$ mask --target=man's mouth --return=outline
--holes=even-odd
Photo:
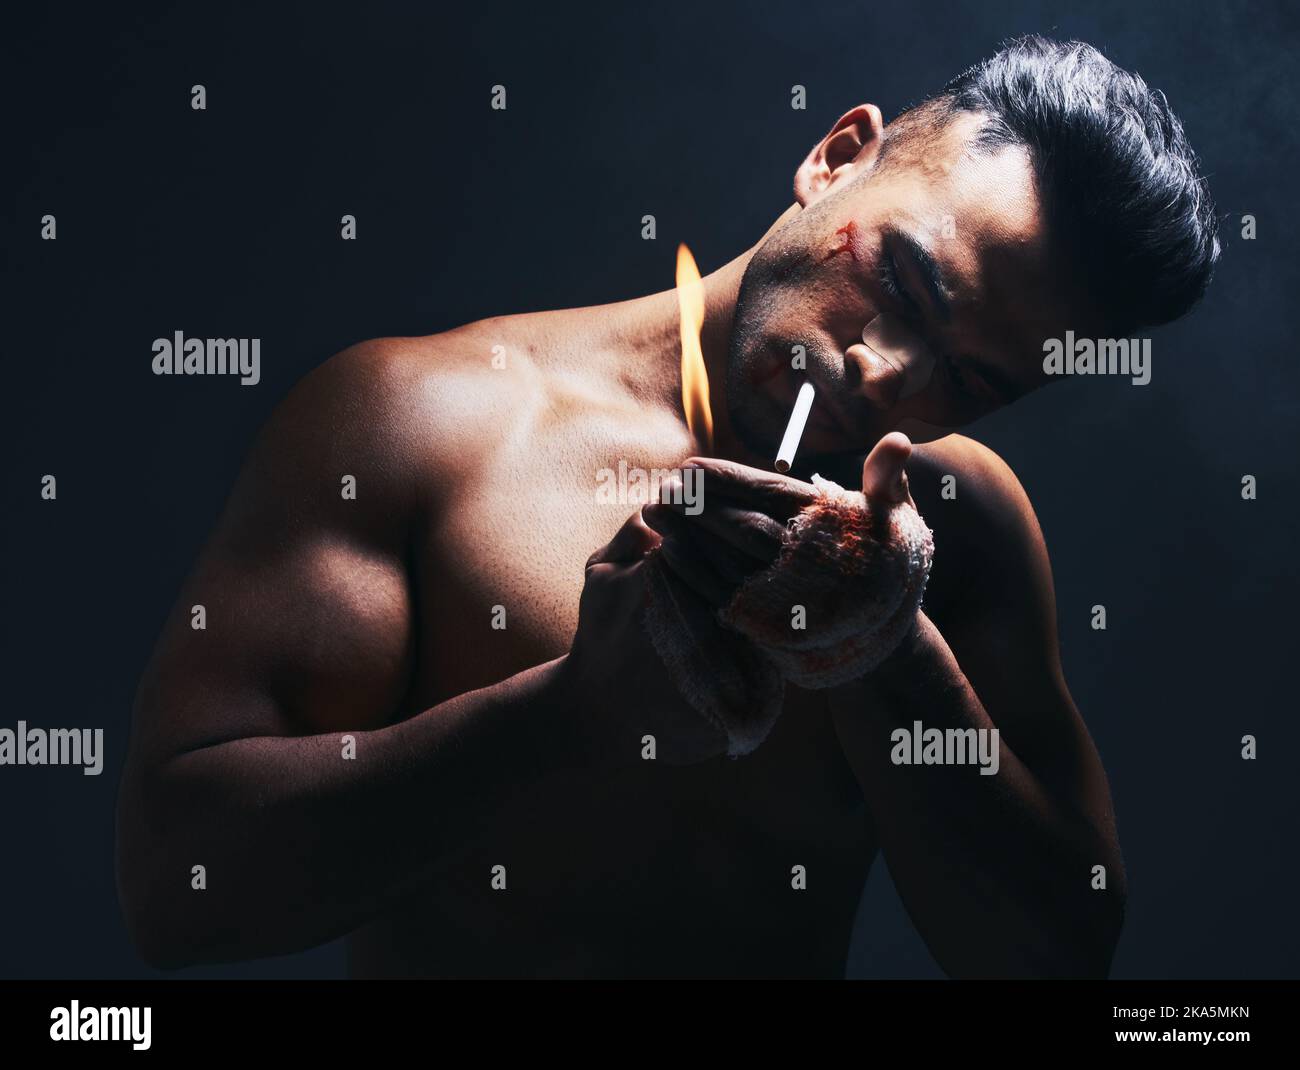
[[[850,429],[855,425],[847,419],[838,395],[843,388],[841,385],[828,383],[810,368],[803,370],[789,369],[789,375],[783,380],[779,404],[784,418],[788,418],[801,384],[806,381],[811,382],[817,391],[807,422],[807,431],[813,433],[824,442],[828,440],[850,442],[856,437]]]
[[[768,398],[774,423],[784,427],[789,418],[801,385],[807,381],[814,385],[816,393],[806,427],[807,433],[815,438],[820,449],[852,449],[868,440],[872,413],[876,411],[865,399],[846,395],[847,389],[844,381],[831,381],[812,361],[803,369],[794,368],[789,359],[782,355],[771,362],[757,365],[749,375],[750,385]],[[845,359],[842,353],[839,358],[842,363]]]

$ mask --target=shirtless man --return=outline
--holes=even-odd
[[[1208,197],[1165,99],[1088,47],[1020,40],[885,128],[874,105],[850,109],[797,168],[796,201],[755,246],[707,277],[703,346],[718,424],[702,513],[600,504],[596,473],[610,467],[672,468],[700,451],[681,418],[678,307],[672,291],[607,306],[490,319],[433,337],[369,341],[333,357],[294,389],[266,426],[168,622],[140,687],[118,818],[118,878],[128,925],[146,961],[162,967],[289,953],[349,934],[354,975],[843,976],[855,912],[871,863],[882,849],[902,899],[940,966],[952,976],[1104,976],[1121,927],[1125,882],[1105,773],[1060,672],[1050,565],[1031,507],[1011,470],[986,448],[949,431],[1042,385],[1044,338],[1117,336],[1179,316],[1201,296],[1219,251]],[[668,679],[641,625],[644,555],[662,553],[682,591],[715,604],[773,555],[782,525],[810,496],[813,470],[891,502],[910,494],[935,533],[936,559],[913,634],[871,675],[827,692],[790,689],[773,734],[750,756],[728,759]],[[1000,729],[1000,770],[893,764],[889,733],[914,723]],[[852,344],[878,312],[892,315],[938,356],[920,386]],[[817,384],[817,402],[791,479],[770,472],[776,446],[803,376]],[[644,734],[679,744],[679,760],[642,760]],[[791,369],[791,345],[806,346],[807,370]],[[206,629],[191,628],[192,606],[206,607]],[[956,476],[956,499],[940,496],[943,476]]]

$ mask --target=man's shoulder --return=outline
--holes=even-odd
[[[526,353],[493,351],[491,326],[478,323],[439,334],[420,337],[382,337],[358,343],[337,353],[303,377],[277,409],[267,427],[271,437],[296,443],[298,448],[322,456],[349,456],[378,474],[408,478],[415,474],[436,484],[444,476],[456,476],[508,433],[527,395],[528,365]],[[501,368],[508,354],[510,375]]]
[[[466,417],[509,409],[498,401],[520,377],[494,374],[505,358],[493,350],[483,324],[472,324],[449,331],[422,337],[382,337],[352,345],[327,360],[302,380],[298,390],[355,415],[376,432],[400,431],[407,422],[416,421],[426,429],[433,425],[453,434]],[[517,356],[512,366],[518,371]]]
[[[1042,535],[1029,497],[1010,465],[991,448],[965,436],[955,434],[915,447],[908,470],[918,508],[943,539],[956,549],[974,552],[982,562],[1023,563],[1027,556],[1043,553]]]
[[[940,439],[916,445],[908,468],[926,482],[935,484],[941,493],[947,492],[944,500],[956,500],[958,495],[964,494],[972,504],[995,513],[1001,513],[1008,509],[1017,510],[1028,506],[1028,497],[1015,472],[999,454],[984,444],[960,434],[952,434]]]

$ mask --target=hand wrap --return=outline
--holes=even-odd
[[[681,694],[728,738],[731,757],[749,753],[766,738],[781,711],[785,681],[810,689],[828,689],[867,674],[895,649],[914,626],[933,559],[932,533],[911,504],[885,505],[813,475],[819,498],[788,523],[776,562],[747,579],[716,617],[725,627],[712,627],[714,616],[701,601],[668,585],[664,561],[655,553],[647,560],[645,625],[656,650]],[[803,606],[803,628],[796,628],[796,606]]]

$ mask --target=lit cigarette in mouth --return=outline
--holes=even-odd
[[[791,467],[807,422],[815,395],[815,390],[811,382],[805,381],[801,386],[775,460],[775,470],[780,473],[787,473]]]

